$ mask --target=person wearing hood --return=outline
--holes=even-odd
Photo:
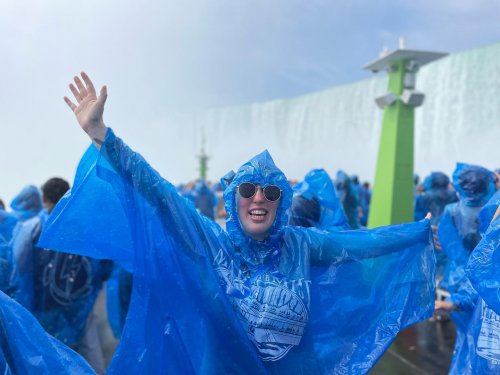
[[[192,204],[179,196],[174,186],[164,179],[105,125],[102,118],[107,91],[104,86],[98,97],[88,75],[82,73],[70,87],[78,104],[64,98],[93,143],[80,162],[72,191],[56,207],[40,240],[40,246],[103,258],[113,258],[134,274],[134,281],[130,309],[118,349],[108,373],[212,373],[275,374],[293,372],[366,374],[401,329],[430,315],[434,291],[434,261],[428,220],[371,230],[325,232],[314,229],[289,226],[287,212],[292,202],[292,190],[285,176],[275,165],[269,153],[265,151],[244,164],[225,181],[226,232],[211,220],[200,215]],[[368,291],[353,289],[351,283],[337,283],[334,268],[346,275],[363,260],[374,257],[394,262],[388,282],[393,284],[394,295],[386,296],[384,288]],[[369,317],[349,313],[357,304],[358,299],[366,304],[382,301],[381,305],[391,305],[390,311],[375,308]],[[365,330],[362,339],[352,340],[352,330]],[[393,307],[387,300],[406,301]],[[395,276],[393,267],[398,267],[400,274]]]
[[[41,195],[37,187],[33,185],[28,185],[21,190],[21,191],[12,201],[10,205],[13,213],[20,221],[25,221],[30,219],[42,213],[43,213],[43,206],[42,202]]]
[[[12,247],[13,237],[14,231],[18,223],[18,218],[12,214],[5,211],[5,209],[0,207],[0,290],[10,297],[14,297],[17,295],[19,286],[19,279]]]
[[[360,202],[358,192],[353,185],[350,177],[343,171],[339,170],[336,176],[335,185],[336,191],[340,200],[342,203],[349,225],[351,229],[356,229],[360,228],[360,209]]]
[[[199,211],[203,215],[213,220],[215,219],[215,208],[217,204],[217,198],[213,191],[209,188],[204,180],[199,180],[196,184],[193,190],[194,200],[195,206]]]
[[[295,185],[293,189],[293,199],[290,211],[290,217],[289,224],[294,226],[309,227],[315,227],[325,230],[348,229],[347,219],[330,177],[324,169],[313,169],[305,176],[303,181]]]
[[[500,274],[498,270],[498,262],[500,251],[500,191],[498,191],[482,209],[479,216],[481,224],[480,229],[483,236],[479,244],[474,249],[469,258],[466,270],[467,282],[478,296],[465,329],[465,333],[462,337],[462,344],[456,348],[449,373],[455,375],[492,375],[500,373]],[[452,311],[458,308],[452,303],[441,303],[440,308],[445,308]]]
[[[450,189],[450,180],[448,176],[441,172],[433,172],[424,179],[424,192],[416,197],[415,202],[415,211],[414,215],[415,221],[422,220],[429,211],[432,215],[431,224],[434,232],[437,232],[440,219],[444,210],[447,205],[458,201],[456,192],[452,189]],[[436,247],[437,271],[437,275],[438,279],[442,279],[447,260],[446,255],[441,251],[439,247]]]
[[[20,283],[20,290],[16,297],[17,301],[34,315],[46,331],[65,344],[70,346],[84,356],[99,374],[104,373],[104,359],[98,338],[97,323],[92,312],[97,296],[102,286],[103,280],[107,278],[111,272],[111,265],[105,261],[53,251],[46,248],[41,248],[36,245],[47,220],[50,216],[55,206],[70,188],[68,182],[58,177],[54,177],[46,181],[41,188],[46,215],[38,215],[22,223],[17,232],[12,245],[19,271]]]
[[[445,210],[441,218],[438,230],[439,240],[443,251],[448,258],[443,277],[440,283],[440,287],[451,295],[444,301],[436,301],[435,308],[439,310],[451,312],[451,316],[457,329],[457,336],[455,344],[455,352],[459,352],[467,339],[467,330],[478,298],[477,293],[466,276],[466,268],[471,252],[481,240],[479,214],[483,207],[496,192],[496,187],[493,173],[482,167],[459,162],[453,176],[454,187],[459,196],[459,201],[446,206]],[[451,369],[455,368],[458,357],[454,357],[451,365]]]

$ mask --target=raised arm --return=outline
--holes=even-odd
[[[202,216],[183,198],[178,195],[175,187],[166,180],[155,170],[151,167],[141,155],[133,151],[119,138],[114,135],[113,131],[105,126],[103,119],[104,106],[107,95],[106,86],[103,86],[98,97],[91,81],[87,75],[81,72],[82,79],[75,76],[74,80],[76,85],[70,84],[70,88],[78,104],[75,104],[65,96],[65,101],[75,114],[79,124],[100,151],[102,156],[110,163],[114,170],[124,180],[143,196],[153,207],[159,210],[163,224],[168,230],[170,235],[193,251],[200,251],[201,243],[214,242],[213,232],[220,230],[219,226]]]

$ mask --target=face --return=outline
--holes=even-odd
[[[253,239],[258,241],[262,241],[266,239],[273,224],[276,217],[276,212],[279,205],[280,199],[273,202],[267,200],[264,196],[262,189],[258,187],[257,191],[253,197],[249,198],[243,198],[237,192],[237,204],[239,220],[245,232]]]

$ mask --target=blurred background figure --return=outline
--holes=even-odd
[[[109,276],[112,266],[111,261],[103,261],[81,256],[56,252],[46,249],[39,249],[36,245],[43,229],[46,220],[58,202],[70,188],[68,182],[60,178],[51,178],[42,186],[43,204],[46,210],[43,215],[37,215],[25,221],[19,226],[15,234],[13,245],[15,257],[19,268],[20,282],[20,289],[17,300],[32,312],[46,331],[81,354],[99,374],[103,374],[105,370],[103,354],[98,337],[98,333],[96,321],[92,311],[103,281]]]
[[[355,229],[360,228],[360,213],[361,211],[359,198],[358,193],[351,180],[349,176],[343,171],[339,170],[337,173],[335,183],[335,189],[337,193],[338,197],[341,202],[348,221],[350,228]]]

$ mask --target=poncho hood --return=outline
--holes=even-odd
[[[257,155],[241,166],[227,187],[224,192],[225,208],[227,213],[226,224],[226,229],[231,240],[240,251],[244,259],[250,263],[255,264],[263,263],[274,250],[278,250],[282,234],[285,227],[288,223],[288,218],[287,211],[291,205],[293,192],[285,175],[275,164],[269,152],[267,150]],[[263,241],[258,241],[254,240],[246,234],[242,227],[238,217],[236,195],[237,186],[244,182],[251,182],[263,187],[270,185],[276,185],[282,190],[282,194],[276,215],[276,218],[271,228],[269,237]]]
[[[10,206],[13,210],[15,214],[19,219],[24,221],[33,217],[37,215],[41,211],[43,207],[40,193],[36,186],[32,185],[28,185],[13,199]]]
[[[462,163],[458,163],[453,175],[453,184],[455,189],[459,194],[462,202],[467,206],[471,206],[476,207],[485,205],[488,201],[496,192],[495,179],[494,175],[491,171],[479,166]]]

